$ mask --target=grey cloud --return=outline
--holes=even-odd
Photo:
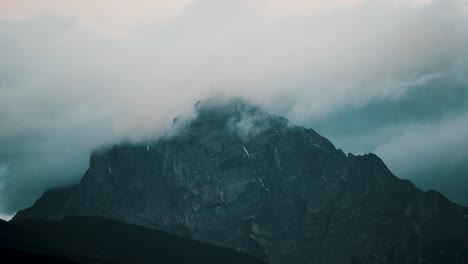
[[[458,67],[454,68],[450,68],[440,69],[440,73],[436,78],[432,78],[426,82],[419,83],[409,88],[404,95],[396,98],[387,98],[378,100],[374,100],[362,106],[354,107],[350,107],[344,110],[340,110],[330,113],[323,118],[318,120],[314,120],[310,125],[316,126],[326,133],[335,136],[347,135],[348,136],[357,136],[380,128],[384,126],[388,128],[406,123],[419,122],[425,122],[443,119],[454,113],[463,112],[468,104],[468,77],[460,78],[457,76],[465,76],[468,72],[468,67]]]

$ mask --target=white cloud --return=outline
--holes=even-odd
[[[130,1],[124,0],[82,0],[78,1],[54,0],[2,0],[0,3],[0,17],[23,19],[39,15],[50,15],[71,17],[76,19],[80,27],[95,30],[101,33],[119,35],[126,34],[130,30],[140,26],[151,24],[164,25],[184,11],[187,7],[191,5],[192,0],[134,0]]]
[[[311,15],[319,13],[327,13],[332,11],[336,9],[345,8],[352,8],[357,6],[367,1],[368,0],[315,0],[311,1],[307,0],[292,0],[288,1],[274,0],[245,0],[244,2],[248,8],[258,8],[262,10],[263,14],[271,17],[278,18],[283,18],[288,16],[297,15]]]

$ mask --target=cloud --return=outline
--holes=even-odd
[[[192,0],[136,0],[132,1],[118,0],[91,0],[73,1],[51,0],[3,0],[0,4],[0,17],[23,19],[39,15],[51,15],[75,18],[77,22],[77,26],[106,34],[119,35],[123,35],[133,28],[149,24],[153,25],[164,25],[184,11],[187,7],[191,5]]]
[[[386,124],[378,124],[379,116],[372,116],[376,109],[390,110],[401,105],[410,110],[411,103],[419,97],[411,95],[415,91],[431,91],[441,95],[445,88],[455,98],[463,99],[467,96],[462,88],[466,85],[466,62],[468,58],[468,13],[463,11],[464,2],[458,1],[358,1],[220,1],[209,0],[183,1],[94,1],[42,1],[3,1],[0,5],[0,94],[0,163],[9,167],[9,180],[2,195],[9,198],[3,205],[3,213],[9,213],[31,204],[46,188],[77,181],[86,168],[89,152],[98,146],[126,139],[133,140],[158,136],[169,127],[175,115],[192,112],[195,101],[215,96],[242,96],[274,113],[285,115],[296,123],[313,126],[329,124],[338,127],[343,113],[363,110],[367,119],[354,119],[369,130],[357,130],[362,136],[362,142],[370,142],[369,150],[401,133],[402,123],[425,123],[432,114],[442,118],[462,104],[449,98],[434,111],[407,114],[413,117],[392,119],[392,114],[385,117]],[[351,140],[329,130],[332,138],[345,144]],[[359,145],[348,144],[350,151],[363,151]],[[427,96],[425,100],[432,101],[435,97]]]
[[[398,10],[402,7],[416,9],[424,8],[432,5],[437,1],[429,0],[316,0],[312,1],[306,0],[292,0],[288,1],[274,0],[245,0],[244,3],[250,8],[259,8],[263,14],[270,18],[277,19],[283,19],[292,16],[310,16],[319,14],[334,15],[331,13],[338,11],[342,12],[357,8],[364,5],[371,5],[376,3],[379,5],[385,5],[386,7]]]
[[[248,8],[257,8],[261,10],[263,14],[271,18],[279,19],[283,19],[290,16],[297,15],[304,15],[317,13],[330,12],[336,9],[353,7],[357,7],[367,1],[365,0],[350,0],[346,1],[342,0],[315,1],[299,0],[284,1],[276,0],[245,0],[244,2]]]

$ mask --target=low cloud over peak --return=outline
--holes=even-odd
[[[394,158],[412,144],[421,151],[422,145],[409,139],[422,128],[430,130],[436,125],[452,131],[452,125],[468,108],[468,16],[466,1],[415,0],[411,1],[248,1],[229,2],[208,0],[194,1],[108,1],[81,1],[77,3],[45,1],[3,1],[0,5],[0,90],[0,164],[9,170],[0,177],[0,212],[10,213],[29,205],[46,188],[77,181],[87,167],[88,155],[95,147],[126,139],[135,140],[161,135],[170,126],[175,116],[192,112],[195,101],[215,96],[242,96],[272,113],[284,115],[296,123],[314,128],[347,152],[378,152],[401,177],[411,178],[417,168],[403,169],[403,164]],[[452,133],[458,142],[463,142],[463,134]],[[457,152],[452,148],[439,148],[445,152]],[[459,175],[466,175],[467,171],[460,167]],[[468,197],[457,200],[468,204]]]

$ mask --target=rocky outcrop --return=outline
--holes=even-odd
[[[166,231],[216,245],[227,246],[262,258],[274,263],[427,263],[435,257],[426,257],[427,249],[436,244],[440,255],[460,260],[466,255],[468,232],[468,210],[449,201],[436,191],[423,192],[408,181],[399,179],[391,173],[379,157],[372,154],[362,156],[346,155],[326,139],[312,130],[292,124],[284,118],[268,114],[240,99],[221,102],[210,100],[196,104],[197,117],[187,122],[176,120],[172,131],[165,136],[147,145],[121,144],[108,149],[94,152],[91,156],[89,169],[72,194],[63,196],[63,206],[45,214],[33,207],[18,213],[14,219],[33,217],[52,219],[69,215],[102,216]],[[454,252],[443,248],[448,240],[451,249],[461,247]]]

